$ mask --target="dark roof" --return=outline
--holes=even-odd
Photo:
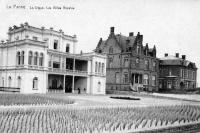
[[[179,65],[193,68],[197,68],[195,64],[195,63],[192,62],[184,59],[173,56],[166,56],[168,57],[164,57],[159,59],[160,61],[160,65]]]
[[[121,48],[125,51],[127,47],[127,45],[130,47],[132,47],[135,41],[136,36],[127,37],[123,35],[119,34],[117,34],[116,37],[117,41],[118,41]]]

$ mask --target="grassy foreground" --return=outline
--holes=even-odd
[[[179,105],[175,106],[169,106],[147,107],[141,107],[137,108],[131,107],[120,107],[116,108],[112,107],[106,108],[107,107],[87,108],[61,108],[29,109],[20,109],[8,110],[10,109],[0,111],[0,132],[31,133],[42,133],[46,132],[51,133],[84,133],[103,132],[134,131],[140,129],[160,127],[173,125],[177,125],[183,123],[188,123],[195,122],[200,120],[200,107],[189,105]]]

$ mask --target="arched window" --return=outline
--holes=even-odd
[[[21,54],[21,64],[24,65],[24,51],[22,51]]]
[[[95,63],[95,72],[97,72],[98,67],[98,63],[96,61]]]
[[[20,52],[17,52],[17,65],[20,65]]]
[[[109,49],[109,53],[113,53],[113,47],[110,47]]]
[[[99,62],[98,68],[98,72],[101,73],[101,63]]]
[[[18,80],[17,87],[20,88],[21,88],[21,77],[19,75],[17,79]]]
[[[39,66],[43,66],[44,57],[43,53],[40,53],[39,62]]]
[[[38,65],[38,53],[36,51],[34,54],[34,65]]]
[[[31,65],[32,65],[33,55],[32,51],[29,51],[29,57],[28,64]]]
[[[10,75],[8,78],[8,87],[11,87],[12,81],[12,79]]]
[[[33,79],[33,89],[36,90],[38,89],[38,79],[39,78],[35,77]]]
[[[68,53],[70,49],[69,44],[67,44],[66,47],[66,52]]]

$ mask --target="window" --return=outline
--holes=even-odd
[[[169,76],[173,75],[172,74],[171,69],[169,69]]]
[[[66,52],[69,53],[69,44],[67,44],[66,47]]]
[[[20,61],[21,63],[20,58],[20,52],[17,52],[17,65],[20,65]]]
[[[167,84],[167,88],[170,89],[172,88],[172,81],[170,80],[168,80]]]
[[[3,88],[4,86],[4,77],[2,77],[2,83],[1,84]]]
[[[35,52],[34,57],[34,65],[38,65],[38,54],[39,53]]]
[[[39,78],[35,77],[33,79],[33,89],[36,90],[38,89],[38,79]]]
[[[98,92],[102,91],[101,90],[101,82],[99,80],[98,85]]]
[[[99,63],[95,62],[95,72],[97,72],[98,64]]]
[[[148,70],[149,68],[149,61],[147,60],[145,60],[145,69]]]
[[[102,63],[102,72],[104,75],[104,70],[105,68],[104,63]]]
[[[128,73],[124,73],[124,83],[128,83]]]
[[[120,76],[119,72],[116,72],[115,77],[116,81],[115,79],[116,83],[120,83]]]
[[[24,51],[22,51],[21,56],[21,64],[24,65]]]
[[[181,69],[181,77],[184,78],[184,71],[185,70]]]
[[[124,58],[124,63],[125,67],[128,67],[129,65],[129,59],[128,58]]]
[[[21,88],[21,77],[19,75],[17,79],[18,80],[17,87],[20,88]]]
[[[28,64],[31,65],[32,65],[33,55],[32,51],[29,51],[29,57]]]
[[[4,77],[2,77],[2,87],[4,87]]]
[[[99,62],[98,68],[98,72],[101,73],[101,63]]]
[[[58,40],[54,40],[54,49],[58,49]]]
[[[109,53],[113,53],[113,47],[110,47],[109,49]]]
[[[43,53],[40,53],[39,62],[39,66],[43,66],[44,57]]]
[[[148,74],[144,74],[143,80],[144,84],[144,85],[148,85],[149,81],[149,79]]]
[[[156,62],[153,62],[153,69],[155,72],[156,68]]]
[[[156,84],[156,76],[152,76],[152,86],[155,86]]]
[[[8,82],[8,87],[11,87],[12,81],[11,75],[10,77],[9,75]]]
[[[37,41],[38,39],[38,37],[33,36],[33,40]]]

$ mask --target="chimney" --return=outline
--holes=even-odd
[[[114,33],[114,27],[111,27],[110,29],[110,33]]]
[[[131,37],[135,34],[132,32],[131,32],[129,33],[129,37]]]
[[[175,55],[178,59],[179,57],[179,53],[176,53]]]
[[[186,55],[182,55],[182,59],[185,60],[186,59]]]
[[[163,56],[167,57],[168,55],[168,53],[164,53],[166,54]]]

